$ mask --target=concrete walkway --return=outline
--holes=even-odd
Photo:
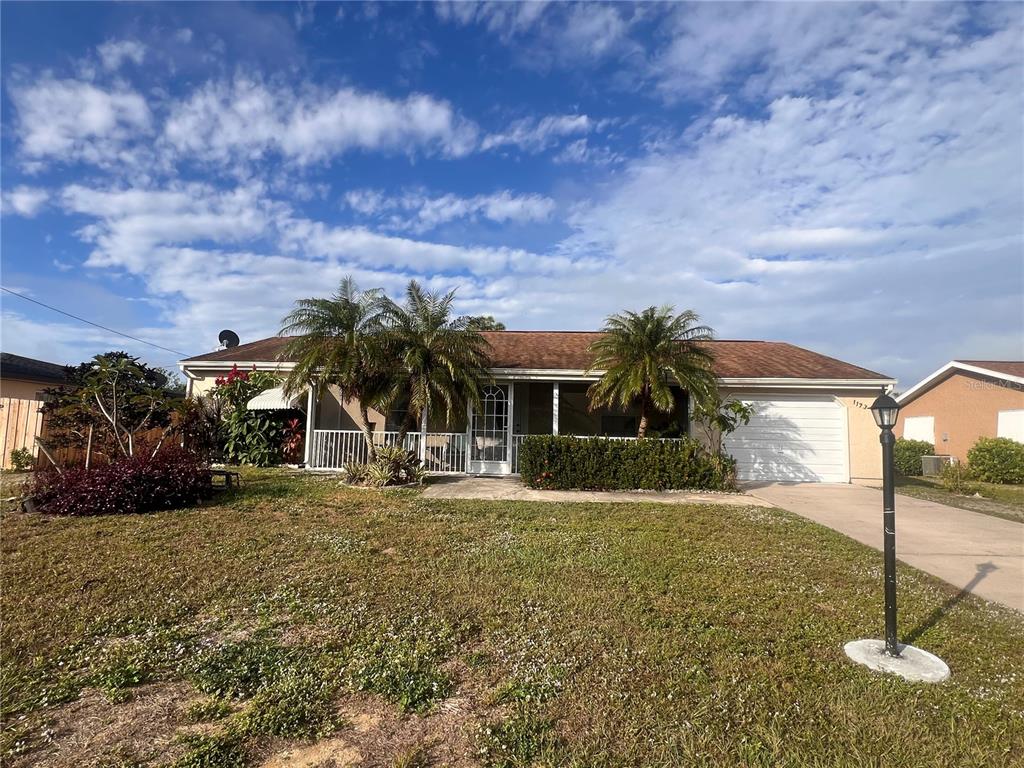
[[[896,541],[898,558],[908,564],[934,575],[961,589],[966,589],[982,597],[1024,612],[1024,524],[909,497],[896,495]],[[836,530],[860,542],[881,550],[883,545],[881,491],[856,485],[814,484],[771,484],[746,487],[747,492],[772,504]]]
[[[554,502],[639,502],[677,504],[698,503],[769,507],[771,503],[748,495],[723,493],[706,493],[687,491],[650,492],[646,491],[564,491],[531,489],[523,485],[519,478],[510,477],[454,476],[431,478],[423,493],[424,497],[433,498],[500,500]]]

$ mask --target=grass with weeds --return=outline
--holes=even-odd
[[[941,686],[914,685],[849,664],[841,649],[847,640],[880,635],[882,566],[880,554],[827,529],[778,510],[690,505],[428,501],[413,490],[382,494],[343,488],[332,480],[245,469],[242,488],[199,508],[134,516],[61,519],[4,511],[0,517],[0,554],[5,586],[0,597],[0,713],[5,764],[31,766],[51,747],[39,735],[87,687],[117,701],[143,681],[181,685],[186,701],[204,694],[219,732],[192,736],[153,759],[180,768],[239,766],[263,757],[262,748],[339,731],[347,740],[359,734],[336,718],[344,699],[389,701],[393,719],[428,726],[458,712],[468,740],[479,722],[492,730],[478,737],[479,760],[490,765],[697,766],[883,766],[942,768],[1013,766],[1024,750],[1024,617],[977,598],[900,564],[900,634],[948,661],[953,677]],[[96,764],[85,739],[57,735],[67,760]],[[200,713],[181,702],[179,733]],[[396,743],[380,764],[395,763],[410,742]],[[113,716],[137,705],[95,701]]]
[[[328,657],[303,659],[283,670],[274,682],[260,690],[255,696],[243,717],[243,729],[246,734],[260,736],[274,736],[288,738],[321,738],[335,731],[342,724],[334,703],[341,685],[338,660]]]
[[[390,623],[367,632],[356,640],[351,647],[346,673],[357,689],[376,693],[396,704],[405,712],[426,712],[434,702],[448,696],[452,688],[452,680],[438,668],[438,663],[453,652],[455,639],[451,630],[446,627],[436,627],[423,618],[416,616],[405,625]]]
[[[954,493],[944,487],[939,478],[921,476],[917,477],[896,476],[896,489],[898,493],[967,510],[1024,523],[1024,485],[995,484],[969,480],[970,495],[963,495]]]
[[[192,723],[202,723],[216,721],[224,718],[231,714],[233,710],[232,706],[223,700],[215,698],[210,698],[197,701],[189,706],[186,712],[186,719]]]
[[[174,762],[172,768],[245,768],[249,763],[249,758],[240,735],[232,732],[216,734],[186,734],[180,738],[186,749],[185,753]]]
[[[504,720],[485,724],[478,730],[476,755],[484,766],[491,768],[529,768],[545,757],[551,757],[556,745],[551,720],[540,715],[532,708],[520,705]]]

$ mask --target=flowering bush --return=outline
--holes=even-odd
[[[246,408],[249,400],[264,391],[278,385],[278,379],[270,373],[255,370],[242,372],[236,364],[226,376],[215,378],[214,397],[227,406],[223,419],[223,458],[230,463],[266,466],[279,462],[281,455],[281,426],[278,420],[265,411],[251,411]]]
[[[32,488],[36,506],[51,514],[84,516],[107,514],[127,514],[177,508],[197,503],[212,494],[212,486],[205,468],[194,455],[174,447],[167,447],[153,456],[139,455],[86,469],[82,467],[67,469],[61,474],[52,468],[36,474]]]

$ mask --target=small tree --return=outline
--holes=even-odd
[[[714,455],[721,455],[723,441],[725,437],[735,431],[738,427],[747,425],[754,414],[754,407],[750,404],[735,400],[723,400],[718,390],[713,390],[704,397],[696,400],[692,410],[693,420],[700,424],[705,434],[709,451]]]
[[[68,369],[66,386],[45,390],[43,412],[47,419],[50,439],[66,447],[85,447],[87,467],[90,462],[94,448],[112,458],[116,456],[129,457],[135,456],[139,434],[157,428],[164,430],[152,453],[157,452],[170,430],[175,397],[164,388],[168,380],[165,373],[124,352],[110,352]]]
[[[487,342],[471,324],[471,318],[452,316],[451,310],[455,295],[454,289],[444,294],[423,289],[415,279],[407,285],[405,301],[400,305],[389,300],[385,302],[383,316],[386,329],[384,339],[389,356],[398,362],[392,375],[391,400],[404,394],[408,402],[406,417],[400,427],[399,446],[406,434],[415,429],[424,412],[444,413],[447,422],[451,422],[455,414],[464,412],[469,402],[479,408],[481,387],[490,380]]]
[[[613,407],[624,409],[638,403],[640,414],[637,438],[645,438],[651,411],[670,413],[676,405],[670,384],[672,380],[698,400],[714,390],[716,385],[712,367],[713,357],[707,346],[700,343],[712,339],[712,329],[699,324],[699,316],[689,309],[677,315],[672,306],[650,307],[639,313],[626,312],[609,316],[605,323],[602,336],[591,345],[593,360],[588,370],[602,370],[602,376],[588,390],[590,408]]]
[[[285,355],[296,362],[284,384],[285,392],[290,395],[297,394],[308,386],[336,385],[344,397],[355,400],[359,410],[359,423],[371,461],[376,457],[376,450],[369,418],[369,407],[384,407],[392,384],[391,372],[395,363],[384,352],[382,318],[385,302],[379,290],[361,291],[351,276],[342,280],[337,292],[329,298],[298,299],[294,309],[283,319],[281,335],[299,334],[287,344]]]

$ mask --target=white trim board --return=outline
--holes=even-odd
[[[915,398],[920,392],[926,389],[948,374],[957,370],[983,375],[1024,386],[1024,377],[1016,376],[954,360],[944,365],[900,395],[895,399],[902,405]]]

